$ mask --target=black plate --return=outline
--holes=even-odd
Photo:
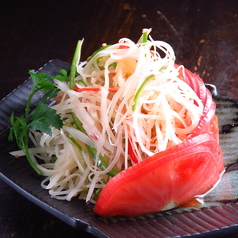
[[[42,178],[38,177],[28,164],[27,159],[21,158],[17,159],[9,155],[10,151],[17,149],[15,144],[7,141],[9,126],[8,119],[13,110],[17,114],[22,114],[31,85],[31,81],[27,80],[10,94],[0,102],[0,178],[17,191],[31,201],[68,224],[75,228],[84,230],[98,237],[111,237],[115,238],[124,237],[188,237],[221,237],[228,233],[230,234],[238,232],[238,206],[236,202],[236,196],[238,188],[231,183],[233,195],[225,199],[220,196],[218,200],[209,200],[209,195],[205,206],[180,210],[182,209],[136,217],[124,217],[120,216],[110,218],[100,217],[91,210],[93,206],[86,203],[75,198],[71,202],[63,201],[59,201],[50,197],[47,191],[40,187],[40,182]],[[219,119],[220,133],[220,143],[223,150],[226,166],[236,163],[238,155],[238,147],[236,143],[238,132],[237,124],[238,118],[238,107],[235,101],[216,96],[215,99],[217,103],[217,112]],[[53,76],[58,73],[60,69],[69,69],[69,64],[58,60],[52,60],[41,68],[38,72],[45,73]],[[222,189],[223,183],[217,187],[216,192]],[[236,169],[236,165],[232,165],[230,171]],[[39,98],[40,94],[35,99],[36,102]]]

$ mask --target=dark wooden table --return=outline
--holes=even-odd
[[[140,36],[142,28],[152,28],[151,36],[155,39],[163,40],[171,44],[175,51],[178,64],[182,64],[189,69],[202,77],[206,83],[215,84],[221,96],[238,99],[238,0],[218,0],[214,1],[190,0],[107,0],[79,0],[67,1],[45,0],[23,1],[10,0],[0,3],[0,80],[1,84],[0,91],[0,99],[4,97],[27,78],[29,69],[37,69],[50,60],[56,58],[70,63],[77,40],[84,38],[84,43],[82,59],[84,59],[105,42],[109,44],[116,43],[121,37],[129,37],[136,42]],[[27,200],[1,181],[0,182],[0,238],[6,238],[55,237],[59,238],[68,237],[92,237],[84,232],[75,230]]]

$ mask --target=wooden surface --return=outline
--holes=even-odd
[[[122,0],[118,1],[108,0],[48,1],[44,0],[24,1],[8,0],[0,4],[0,28],[1,32],[0,49],[0,98],[2,98],[28,78],[28,69],[37,69],[52,59],[59,59],[70,63],[77,40],[84,38],[82,59],[85,59],[105,42],[109,44],[116,43],[121,37],[127,37],[137,42],[143,28],[152,28],[151,36],[155,39],[166,41],[174,48],[178,64],[182,64],[189,69],[202,77],[206,83],[215,84],[221,96],[238,99],[238,0],[218,0],[214,1],[190,0],[143,0]],[[75,230],[22,197],[0,180],[0,238],[7,238],[14,237],[21,238],[55,237],[59,238],[66,237],[90,237],[90,235]]]

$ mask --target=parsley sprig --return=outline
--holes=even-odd
[[[73,89],[75,83],[76,69],[79,62],[81,49],[82,41],[78,41],[72,62],[69,77],[66,70],[61,69],[61,75],[57,75],[54,77],[48,76],[50,75],[40,73],[36,73],[34,70],[30,70],[29,73],[33,83],[33,85],[31,89],[26,103],[25,114],[19,117],[15,117],[14,112],[10,115],[10,122],[12,126],[9,133],[8,140],[12,141],[15,139],[18,147],[23,150],[26,156],[29,163],[36,172],[40,175],[42,175],[42,171],[38,168],[36,164],[32,159],[31,155],[29,151],[29,134],[31,129],[35,130],[52,135],[52,127],[59,129],[63,127],[63,122],[61,119],[60,115],[58,115],[54,109],[50,108],[47,104],[48,101],[57,95],[59,89],[56,88],[53,82],[53,78],[65,82],[69,81],[70,89]],[[44,95],[37,103],[35,108],[31,111],[31,104],[33,97],[38,91],[42,91]]]
[[[29,163],[36,172],[40,175],[42,175],[42,171],[37,167],[32,158],[29,152],[29,133],[31,129],[37,130],[47,134],[52,135],[52,127],[59,129],[62,127],[63,123],[60,117],[60,115],[56,114],[56,110],[53,109],[48,106],[47,103],[50,99],[57,95],[59,89],[56,88],[52,80],[53,78],[48,75],[39,73],[38,75],[34,70],[30,70],[29,73],[33,83],[33,85],[30,91],[29,96],[26,103],[25,114],[19,117],[15,117],[14,112],[11,114],[10,119],[11,127],[8,139],[12,141],[15,139],[17,144],[19,148],[23,150],[26,156]],[[43,91],[44,95],[33,110],[31,110],[31,103],[33,96],[39,91]],[[57,75],[55,78],[62,81],[66,81],[70,79],[68,78],[66,70],[61,70],[62,75]]]

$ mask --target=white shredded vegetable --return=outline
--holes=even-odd
[[[180,143],[187,138],[188,134],[193,132],[197,125],[203,111],[203,104],[195,93],[183,79],[181,67],[176,68],[174,51],[170,45],[162,41],[155,41],[150,37],[148,41],[135,43],[129,39],[123,38],[117,43],[104,48],[87,61],[78,64],[77,69],[79,75],[75,79],[75,90],[71,90],[68,84],[55,80],[56,85],[60,90],[59,103],[52,106],[65,122],[62,130],[52,129],[53,135],[51,136],[37,132],[31,131],[31,138],[36,148],[29,149],[31,154],[45,177],[41,184],[43,188],[48,189],[52,197],[68,200],[77,195],[82,199],[94,203],[97,194],[111,178],[110,173],[113,169],[120,171],[134,165],[133,154],[139,162],[154,154]],[[83,131],[78,130],[72,112],[82,124]],[[129,151],[130,144],[133,152]],[[151,31],[145,28],[144,32]],[[13,153],[16,157],[18,153]]]

